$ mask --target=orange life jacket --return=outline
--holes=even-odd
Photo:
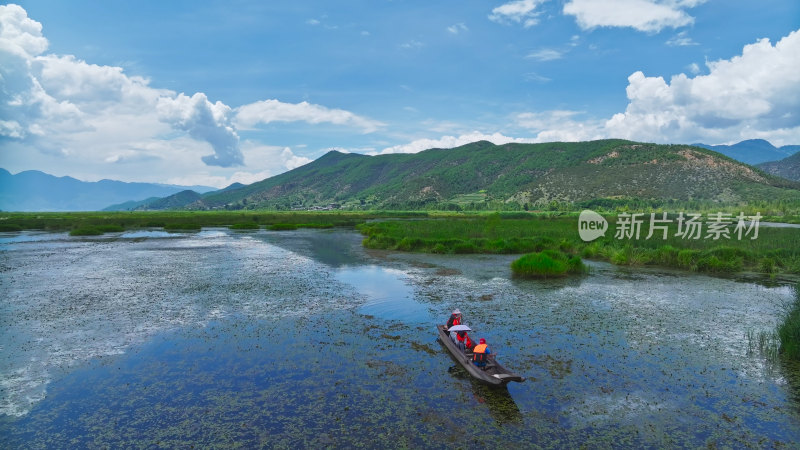
[[[480,344],[475,346],[473,350],[473,362],[478,363],[486,363],[486,356],[487,344]]]

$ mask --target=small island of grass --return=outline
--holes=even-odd
[[[230,226],[230,229],[237,230],[256,230],[260,228],[260,225],[254,222],[243,222],[241,223],[237,223]]]
[[[545,250],[540,252],[529,253],[512,262],[511,268],[514,275],[529,278],[549,278],[562,277],[572,274],[579,274],[586,273],[588,269],[579,257],[574,255],[570,256],[561,251],[553,250]]]
[[[77,228],[70,231],[70,236],[97,236],[112,232],[122,232],[126,230],[122,226],[110,224],[104,224],[102,225],[86,226],[82,226]]]
[[[169,223],[164,226],[164,229],[168,231],[197,231],[201,230],[202,226],[197,223],[190,223],[187,222],[183,223]]]

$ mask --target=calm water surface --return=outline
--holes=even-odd
[[[360,247],[361,235],[345,230],[240,233],[214,229],[196,233],[137,232],[87,239],[49,233],[0,233],[0,448],[35,447],[241,445],[248,447],[488,447],[663,446],[794,447],[800,442],[800,396],[796,369],[784,363],[770,364],[749,346],[745,334],[772,330],[794,297],[793,289],[659,270],[630,270],[594,262],[587,277],[544,282],[516,280],[509,275],[510,256],[452,256],[367,252]],[[504,365],[528,377],[528,381],[498,391],[473,382],[435,341],[435,325],[459,306],[477,337],[485,337]]]

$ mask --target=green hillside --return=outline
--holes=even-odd
[[[759,168],[768,173],[782,177],[791,180],[800,182],[800,152],[778,161],[769,162],[758,164]]]
[[[188,209],[306,208],[334,203],[345,207],[382,209],[416,209],[434,205],[459,209],[501,209],[510,205],[538,208],[555,203],[587,202],[597,199],[631,198],[664,201],[707,201],[731,203],[765,200],[800,201],[800,183],[773,176],[720,154],[703,148],[681,145],[658,145],[619,140],[601,140],[592,142],[495,145],[484,140],[453,149],[431,149],[419,153],[370,156],[332,151],[313,162],[277,176],[249,185],[230,190],[208,193],[183,205]]]

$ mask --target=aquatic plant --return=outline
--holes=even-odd
[[[110,232],[120,232],[125,231],[123,227],[118,225],[114,225],[108,224],[110,225],[83,226],[70,231],[70,236],[95,236]]]
[[[289,231],[298,229],[298,225],[297,224],[285,223],[278,223],[268,226],[269,230],[276,231]]]
[[[126,231],[124,227],[120,225],[110,224],[106,224],[102,225],[98,225],[94,227],[104,233],[115,232],[121,232]]]
[[[16,232],[23,231],[23,229],[20,225],[16,224],[8,223],[3,223],[5,224],[0,224],[0,232]]]
[[[81,227],[70,231],[70,236],[95,236],[105,234],[100,230],[96,227],[86,226],[85,227]]]
[[[577,255],[573,255],[568,258],[567,263],[568,268],[568,272],[572,274],[581,274],[588,273],[588,268],[583,262]]]
[[[600,248],[600,243],[594,242],[585,246],[581,251],[581,256],[585,258],[593,258],[597,256],[599,252]]]
[[[288,231],[295,230],[301,228],[313,228],[320,229],[333,228],[335,225],[332,223],[275,223],[268,226],[268,229],[275,231]]]
[[[748,354],[757,354],[765,358],[769,364],[773,364],[777,362],[780,354],[780,339],[777,331],[765,331],[755,332],[751,330],[746,331],[746,336],[748,343]]]
[[[203,227],[199,224],[195,223],[171,223],[164,226],[164,229],[170,231],[184,231],[199,230]]]
[[[511,263],[512,272],[516,275],[525,277],[538,278],[544,278],[561,277],[565,276],[569,273],[584,273],[588,270],[578,256],[569,256],[557,250],[545,250],[541,252],[527,254],[523,256]]]
[[[254,222],[243,222],[241,223],[237,223],[230,226],[231,229],[238,230],[255,230],[260,228],[260,225]]]
[[[568,268],[566,262],[558,259],[554,259],[548,255],[541,252],[525,255],[511,263],[512,272],[516,275],[535,278],[545,278],[566,276]]]
[[[678,255],[680,251],[676,248],[670,245],[664,245],[655,250],[652,255],[651,260],[657,264],[670,267],[674,267],[678,266]]]
[[[777,261],[772,257],[764,257],[759,260],[759,271],[763,273],[770,274],[774,274],[777,268]]]
[[[698,258],[701,253],[699,250],[688,249],[684,249],[679,251],[677,255],[677,260],[678,266],[687,269],[692,269],[696,266]]]
[[[782,323],[778,328],[778,336],[780,340],[780,351],[785,357],[795,360],[800,360],[800,281],[795,285],[795,291],[796,299],[791,308],[787,313]]]

